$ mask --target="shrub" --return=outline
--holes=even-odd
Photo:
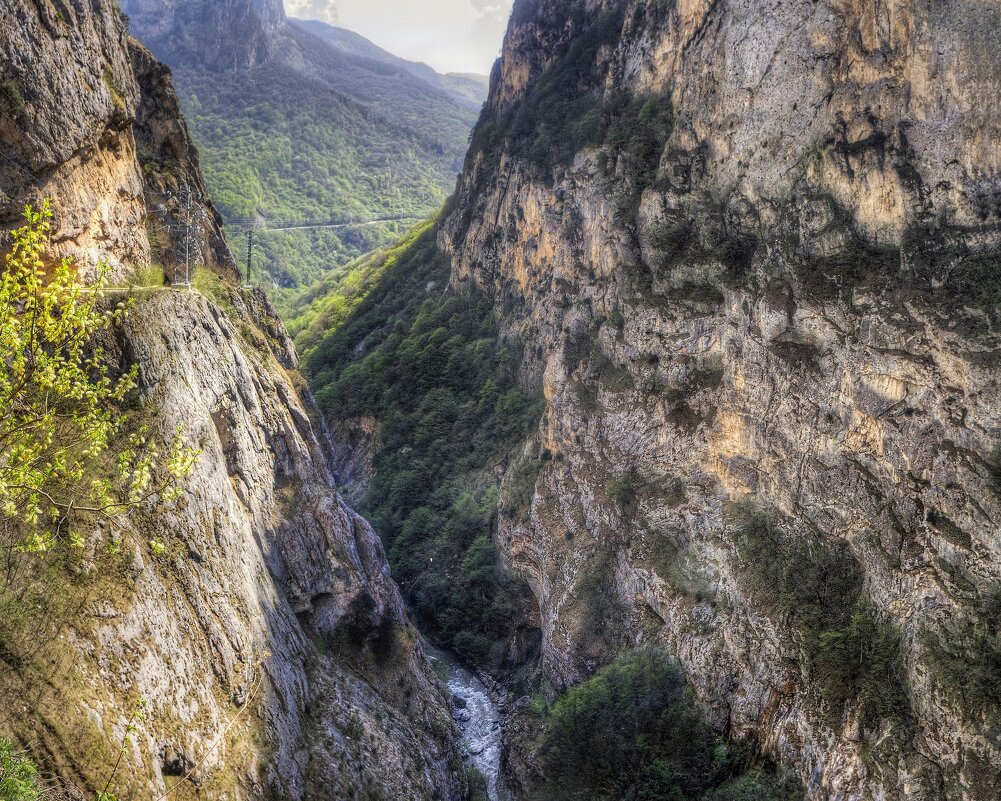
[[[518,522],[523,522],[527,521],[531,506],[535,493],[537,481],[542,468],[542,462],[534,458],[525,458],[517,462],[510,470],[504,492],[502,508],[505,514]]]
[[[626,516],[632,515],[635,511],[639,493],[643,485],[636,468],[631,466],[624,472],[617,475],[611,480],[606,488],[606,497],[613,501]]]
[[[965,549],[971,549],[973,543],[972,536],[961,528],[950,519],[942,513],[933,509],[928,512],[928,522],[947,540],[956,545]]]
[[[610,557],[604,557],[589,565],[578,580],[575,590],[575,594],[581,606],[581,628],[579,641],[583,647],[589,648],[595,644],[602,645],[614,645],[620,640],[626,628],[623,624],[623,619],[626,613],[617,593],[614,573],[615,567]]]
[[[934,675],[946,693],[957,700],[968,713],[975,716],[985,715],[993,722],[1001,722],[1001,634],[996,623],[1001,617],[1001,585],[980,594],[977,601],[966,615],[951,616],[938,630],[927,628],[922,632],[921,641],[925,649],[925,657]]]
[[[466,766],[465,771],[469,790],[468,801],[489,801],[488,786],[486,778],[478,769],[473,766]]]
[[[559,699],[547,714],[539,709],[535,714],[545,715],[539,749],[545,780],[539,796],[547,801],[617,801],[621,799],[686,801],[702,798],[719,787],[718,799],[756,799],[764,796],[736,795],[733,779],[744,770],[749,757],[741,747],[727,747],[701,716],[676,661],[660,648],[645,647],[620,654],[612,663]],[[743,781],[743,789],[783,784],[770,773],[756,772]],[[803,798],[802,790],[789,780],[789,799]]]
[[[42,789],[39,784],[38,772],[36,766],[24,753],[16,751],[10,741],[5,739],[0,739],[0,801],[40,801],[43,797]]]
[[[736,779],[732,780],[705,796],[704,801],[802,801],[804,794],[803,786],[799,781],[789,776],[761,770],[754,770]]]
[[[6,115],[15,118],[21,114],[25,107],[25,103],[22,91],[20,85],[16,80],[10,79],[11,80],[0,81],[0,110]]]
[[[76,530],[82,515],[105,517],[124,512],[153,497],[176,498],[177,482],[190,471],[196,455],[184,445],[179,431],[166,455],[157,452],[144,425],[127,431],[125,407],[135,387],[136,367],[115,376],[94,343],[95,334],[111,330],[129,312],[127,303],[105,311],[99,308],[99,292],[85,292],[76,281],[72,261],[63,258],[47,278],[45,269],[51,214],[47,201],[41,211],[25,210],[26,226],[16,231],[0,277],[0,338],[5,348],[5,370],[0,372],[0,548],[9,561],[14,553],[43,553],[64,542],[79,549],[84,536]],[[107,469],[111,446],[117,449],[117,468]],[[107,268],[100,267],[97,288],[103,287]]]
[[[839,720],[847,702],[859,700],[863,710],[863,722],[869,724],[883,718],[906,719],[911,715],[905,687],[900,635],[893,624],[882,622],[864,590],[861,568],[844,542],[831,545],[802,542],[781,536],[771,517],[749,513],[738,534],[738,548],[744,585],[770,614],[790,620],[799,651],[800,668],[832,719]]]

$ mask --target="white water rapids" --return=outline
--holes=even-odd
[[[489,801],[512,801],[513,797],[500,772],[501,752],[502,717],[486,688],[477,676],[468,670],[452,655],[427,646],[427,651],[438,672],[442,677],[451,697],[451,710],[460,734],[460,747],[465,761],[476,768],[486,777]]]

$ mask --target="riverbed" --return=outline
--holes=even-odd
[[[459,744],[466,764],[473,766],[486,778],[489,801],[513,801],[513,796],[501,774],[501,743],[503,718],[487,689],[477,676],[463,666],[452,654],[427,646],[428,654],[438,673],[442,677],[451,697],[451,708],[460,736]]]

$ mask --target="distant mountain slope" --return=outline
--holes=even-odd
[[[400,220],[376,225],[288,232],[259,231],[255,281],[288,290],[312,283],[326,272],[375,247],[392,241],[406,228],[437,210],[453,187],[479,103],[467,99],[469,79],[430,74],[427,80],[361,37],[340,36],[346,44],[336,46],[302,27],[288,23],[279,0],[122,0],[123,11],[130,16],[132,33],[172,67],[181,101],[201,152],[208,188],[228,223],[253,219],[268,226],[322,222],[360,223],[378,219]]]
[[[397,67],[447,93],[453,98],[478,110],[486,100],[489,84],[489,77],[474,74],[456,73],[441,74],[425,63],[406,60],[392,54],[355,32],[316,20],[290,19],[292,25],[315,36],[342,53],[373,60]]]

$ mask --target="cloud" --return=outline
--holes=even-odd
[[[321,20],[328,23],[335,24],[339,22],[338,10],[334,0],[285,0],[286,11],[292,17]],[[483,2],[483,0],[474,0],[474,2]]]
[[[510,10],[511,4],[510,0],[506,2],[498,2],[498,0],[470,0],[472,7],[483,16],[489,16],[496,17],[501,15],[506,16]]]

